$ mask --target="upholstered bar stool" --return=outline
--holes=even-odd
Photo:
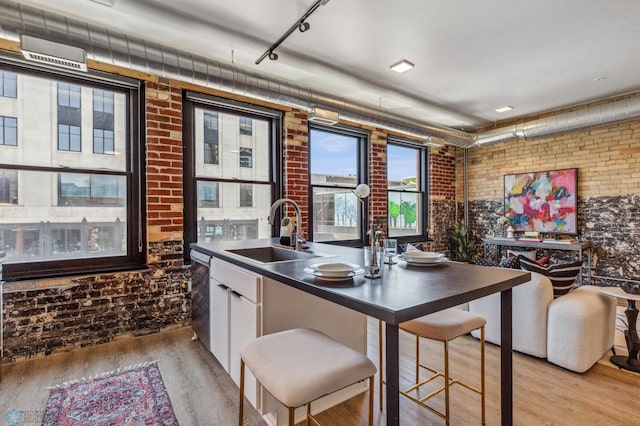
[[[485,351],[484,328],[486,321],[483,317],[461,309],[451,308],[399,324],[401,329],[416,336],[416,354],[415,385],[400,391],[401,394],[439,416],[445,419],[446,425],[450,425],[450,394],[449,389],[451,385],[458,384],[481,395],[481,416],[482,424],[485,424]],[[480,330],[481,338],[481,389],[477,388],[450,377],[449,370],[449,341],[478,329]],[[419,341],[420,337],[443,342],[444,346],[444,373],[420,363],[420,356]],[[421,387],[439,377],[443,377],[444,385],[421,398],[412,394]],[[428,400],[443,391],[445,395],[445,414],[426,404]],[[420,367],[434,373],[427,379],[420,381]],[[383,382],[383,377],[380,373],[381,391]],[[380,345],[382,345],[382,336],[380,332]]]
[[[373,425],[373,383],[376,367],[365,355],[332,339],[321,332],[311,329],[292,329],[259,337],[245,345],[240,352],[241,362],[239,417],[239,425],[243,425],[244,385],[245,364],[268,392],[288,409],[288,425],[294,425],[295,409],[306,405],[306,426],[310,419],[319,424],[311,413],[311,403],[324,396],[369,378],[369,425]]]

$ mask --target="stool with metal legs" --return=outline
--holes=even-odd
[[[399,324],[401,329],[416,336],[416,376],[414,385],[399,392],[404,396],[437,415],[445,419],[447,426],[450,422],[450,394],[449,389],[451,385],[458,384],[481,395],[481,422],[485,425],[485,351],[484,328],[486,321],[483,317],[460,309],[453,308],[431,314]],[[450,377],[449,370],[449,341],[477,329],[481,330],[481,388],[477,388]],[[420,363],[419,341],[420,337],[443,342],[444,346],[444,372],[440,372]],[[418,397],[413,395],[418,389],[441,376],[445,380],[442,386],[423,397]],[[426,401],[443,391],[445,395],[445,413],[441,412],[428,405]],[[420,367],[434,373],[427,379],[420,381]],[[380,366],[380,388],[381,408],[382,410],[382,387],[384,383],[382,368]],[[382,327],[380,321],[379,330],[379,346],[382,347]],[[382,349],[379,353],[380,365],[382,365]]]

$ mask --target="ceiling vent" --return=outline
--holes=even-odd
[[[86,57],[86,53],[84,49],[30,36],[26,35],[22,35],[20,44],[22,53],[26,59],[53,66],[87,72]]]
[[[338,112],[322,109],[316,107],[311,110],[308,115],[308,120],[317,124],[332,125],[339,123],[339,114]]]

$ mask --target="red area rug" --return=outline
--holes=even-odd
[[[156,425],[171,426],[178,425],[168,394],[156,363],[133,366],[127,369],[102,374],[98,376],[67,383],[52,388],[47,405],[42,424],[46,426],[89,425]]]

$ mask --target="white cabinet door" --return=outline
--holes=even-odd
[[[211,299],[210,308],[210,333],[211,351],[226,371],[229,365],[229,326],[230,322],[229,315],[229,290],[227,286],[214,280],[210,280],[210,295]]]
[[[230,335],[229,350],[230,354],[229,367],[229,373],[236,384],[240,384],[240,351],[245,344],[256,339],[259,335],[260,329],[259,325],[260,317],[260,305],[254,303],[235,291],[230,291]],[[245,394],[250,402],[256,409],[260,409],[257,385],[255,378],[247,368],[245,371]]]

